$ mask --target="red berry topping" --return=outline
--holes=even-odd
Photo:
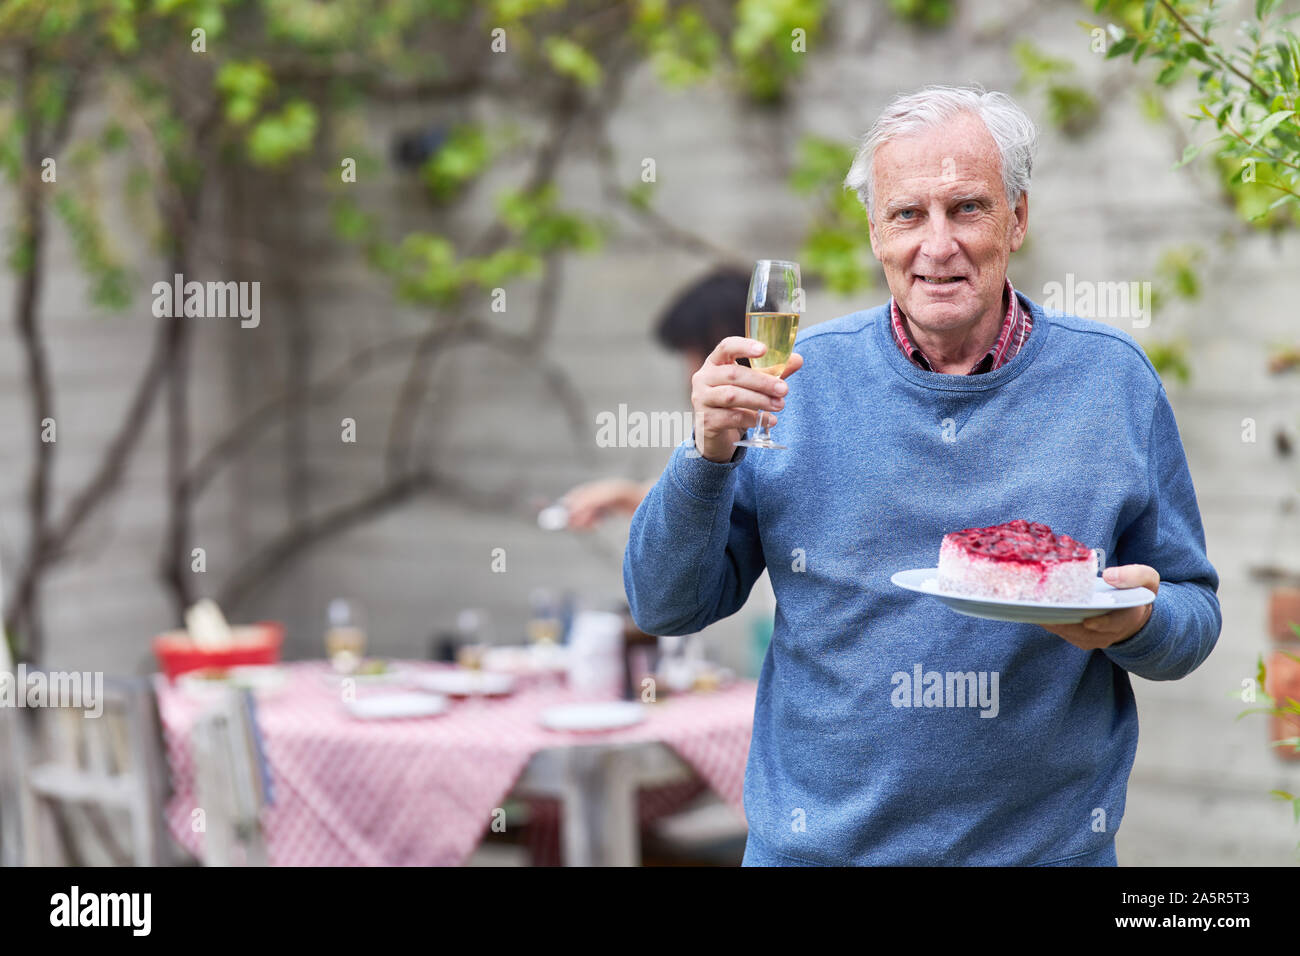
[[[1030,562],[1077,560],[1087,558],[1091,550],[1070,536],[1054,534],[1048,525],[1019,519],[992,527],[964,529],[953,534],[956,541],[967,549],[995,560]]]

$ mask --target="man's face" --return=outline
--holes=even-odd
[[[992,310],[1000,311],[1009,255],[1021,246],[1027,225],[1027,200],[1023,195],[1013,210],[1007,202],[997,146],[981,120],[973,114],[962,114],[943,125],[885,143],[874,156],[874,209],[870,232],[872,250],[883,266],[890,291],[908,320],[929,334],[940,334],[973,325]]]

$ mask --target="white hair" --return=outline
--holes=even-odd
[[[1001,172],[1008,202],[1012,206],[1028,191],[1033,160],[1037,145],[1038,133],[1034,123],[1019,105],[1004,93],[985,91],[981,86],[953,87],[936,85],[896,96],[885,108],[862,139],[844,182],[845,186],[855,192],[867,211],[869,218],[873,219],[873,162],[876,151],[887,141],[934,127],[961,114],[973,114],[981,119],[997,145],[1001,161]]]

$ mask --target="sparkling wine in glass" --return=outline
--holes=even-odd
[[[344,599],[333,599],[328,606],[328,623],[324,638],[327,657],[336,672],[343,674],[354,673],[361,667],[365,653],[367,641],[359,606]]]
[[[748,293],[746,313],[746,336],[764,344],[767,348],[763,355],[749,358],[751,367],[764,373],[779,377],[784,371],[794,347],[803,300],[799,264],[784,260],[759,260],[755,266]],[[765,412],[759,409],[757,426],[753,436],[734,442],[737,446],[772,449],[787,448],[772,439],[770,425],[765,425]]]

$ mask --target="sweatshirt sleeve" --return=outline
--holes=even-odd
[[[1162,385],[1157,394],[1148,445],[1148,477],[1150,492],[1147,506],[1119,536],[1114,557],[1116,564],[1148,564],[1160,574],[1160,585],[1149,621],[1134,635],[1103,650],[1117,666],[1148,680],[1176,680],[1189,674],[1201,664],[1214,648],[1221,630],[1222,616],[1217,594],[1219,576],[1207,557],[1205,539],[1196,497],[1172,408]]]
[[[715,463],[697,454],[693,437],[675,448],[663,474],[637,509],[632,520],[623,569],[625,588],[633,618],[640,630],[657,635],[691,634],[740,609],[764,566],[750,482],[750,468],[743,463],[747,449],[739,447],[731,462]]]

